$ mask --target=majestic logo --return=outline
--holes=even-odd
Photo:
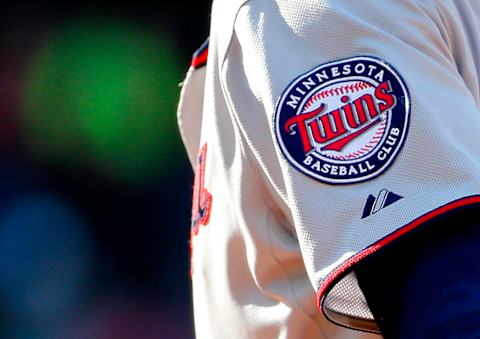
[[[371,57],[355,57],[320,66],[296,79],[284,92],[279,100],[274,118],[274,127],[277,140],[284,155],[295,168],[308,175],[323,182],[331,184],[340,184],[353,183],[368,180],[382,173],[392,162],[401,148],[407,133],[410,110],[410,100],[408,90],[398,73],[387,62]]]
[[[390,191],[383,189],[378,193],[377,197],[370,194],[367,199],[366,203],[363,210],[362,219],[366,218],[371,215],[376,213],[402,199],[403,197]]]

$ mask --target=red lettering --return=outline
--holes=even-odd
[[[191,230],[195,236],[198,232],[200,225],[207,225],[209,220],[212,200],[212,196],[204,186],[205,178],[205,167],[207,151],[207,143],[201,149],[198,156],[195,174],[192,209]]]
[[[379,106],[380,112],[383,112],[390,109],[394,107],[396,103],[396,99],[394,95],[390,94],[388,94],[392,91],[391,86],[389,81],[386,81],[382,83],[375,89],[375,95],[376,99],[380,101]]]
[[[358,125],[355,119],[354,113],[352,107],[353,106],[349,103],[348,103],[341,108],[343,112],[346,119],[347,123],[350,127],[350,128],[354,128],[358,127]]]
[[[354,101],[354,105],[356,110],[360,125],[363,125],[369,120],[367,116],[367,112],[369,117],[372,118],[379,114],[374,99],[371,95],[367,94],[365,94],[359,98]],[[365,113],[365,108],[368,111],[366,112]]]
[[[293,128],[296,127],[305,153],[310,152],[314,147],[313,143],[310,139],[310,131],[315,143],[324,145],[322,149],[339,151],[351,141],[379,122],[378,115],[395,106],[396,102],[395,96],[389,93],[392,91],[390,82],[385,81],[376,88],[373,96],[370,94],[365,94],[350,103],[348,96],[344,96],[340,99],[346,105],[325,114],[321,114],[325,108],[324,103],[318,108],[310,112],[297,115],[287,120],[284,126],[284,130],[288,133],[292,134]]]
[[[212,203],[212,196],[204,186],[205,180],[205,168],[207,152],[207,144],[204,144],[200,150],[197,158],[197,162],[195,172],[193,195],[191,224],[190,239],[190,276],[192,276],[194,271],[193,262],[193,237],[198,235],[200,225],[207,225],[209,221]]]
[[[330,113],[324,115],[319,118],[319,121],[323,127],[324,135],[323,137],[320,135],[317,120],[314,121],[310,124],[312,129],[313,134],[315,141],[322,144],[327,142],[348,132],[343,124],[342,118],[340,114],[341,112],[339,108]],[[332,119],[334,123],[335,129],[332,124]],[[312,125],[315,124],[315,126]],[[315,132],[318,131],[318,133]]]
[[[297,126],[297,129],[300,135],[301,140],[303,145],[304,152],[307,153],[313,149],[309,139],[307,128],[307,121],[317,116],[324,110],[325,106],[323,104],[318,108],[311,112],[297,115],[287,120],[284,126],[284,130],[288,133],[292,133],[291,132],[294,126]]]

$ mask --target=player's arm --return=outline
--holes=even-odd
[[[360,262],[355,269],[356,276],[370,308],[385,338],[476,338],[480,336],[480,272],[476,264],[480,259],[480,221],[478,216],[480,211],[479,206],[470,206],[453,211],[427,222],[403,238]]]
[[[308,275],[317,294],[319,310],[336,323],[375,331],[372,313],[357,283],[355,269],[397,243],[406,241],[406,236],[441,215],[480,203],[480,126],[478,105],[477,52],[469,47],[478,39],[470,28],[473,18],[466,2],[452,4],[426,1],[286,1],[270,2],[251,0],[238,12],[234,36],[229,46],[229,54],[222,67],[223,84],[234,120],[252,155],[289,223],[286,227],[294,231],[298,238]],[[368,291],[368,276],[382,275],[381,270],[359,270],[362,290]],[[445,227],[454,234],[457,227]],[[389,295],[376,294],[385,299]]]

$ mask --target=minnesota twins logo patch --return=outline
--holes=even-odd
[[[347,184],[369,180],[385,171],[398,154],[407,135],[410,111],[410,99],[408,90],[403,80],[393,67],[384,61],[373,57],[361,56],[342,60],[322,65],[294,80],[279,99],[274,117],[274,127],[277,141],[285,157],[296,169],[313,178],[329,184]]]

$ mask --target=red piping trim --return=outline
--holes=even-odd
[[[436,217],[458,208],[476,203],[480,203],[480,196],[470,196],[454,201],[436,209],[422,216],[403,227],[397,230],[353,256],[344,262],[327,276],[320,285],[316,298],[318,309],[323,312],[322,306],[324,297],[333,285],[333,283],[341,278],[350,271],[353,266],[371,254],[375,252],[423,224]]]
[[[207,63],[208,55],[208,46],[207,48],[203,50],[200,54],[197,55],[192,58],[191,66],[196,69],[201,67],[205,65]]]

